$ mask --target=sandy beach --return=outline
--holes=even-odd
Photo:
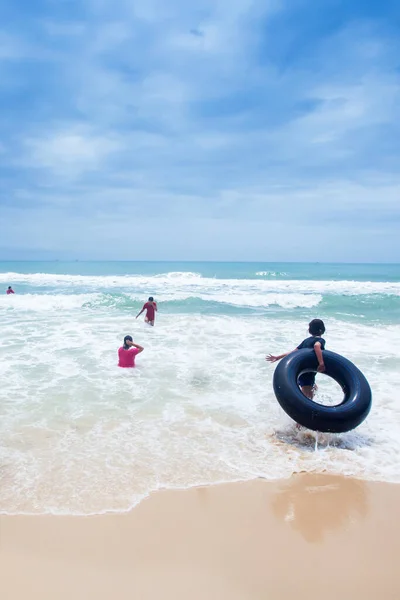
[[[400,523],[398,517],[400,485],[374,483],[334,476],[303,474],[273,483],[258,480],[250,482],[155,493],[127,514],[113,514],[90,517],[36,516],[1,516],[1,600],[128,599],[211,599],[230,600],[295,598],[299,600],[316,598],[349,600],[382,598],[389,600],[400,598],[400,573],[397,565],[400,554]]]

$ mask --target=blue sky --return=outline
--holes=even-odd
[[[0,259],[87,259],[400,261],[400,2],[334,0],[92,0],[2,0],[0,14]]]

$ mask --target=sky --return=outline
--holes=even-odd
[[[0,260],[253,260],[257,261],[400,262],[400,1],[390,0],[185,0],[2,0],[0,7]]]

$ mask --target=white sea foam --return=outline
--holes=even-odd
[[[48,274],[44,273],[26,274],[8,272],[10,273],[0,273],[0,282],[7,283],[11,282],[15,285],[22,283],[37,287],[56,287],[67,288],[76,290],[83,287],[92,291],[117,288],[129,291],[129,287],[147,294],[150,290],[155,294],[183,292],[196,296],[202,293],[235,294],[251,294],[280,293],[356,295],[384,294],[400,296],[400,282],[384,282],[333,280],[318,281],[312,280],[290,280],[232,279],[223,279],[202,277],[198,274],[181,272],[163,274],[152,276],[135,275],[101,276]]]
[[[264,361],[265,353],[287,351],[305,336],[303,324],[285,319],[261,321],[246,317],[209,317],[197,315],[161,315],[154,330],[118,312],[76,310],[53,310],[50,305],[38,318],[29,318],[24,311],[0,311],[1,338],[0,349],[0,513],[96,513],[108,510],[126,510],[151,491],[163,487],[185,487],[197,484],[248,479],[259,476],[274,480],[300,471],[341,473],[369,479],[400,482],[400,439],[399,366],[400,326],[376,328],[365,324],[346,324],[333,320],[329,323],[328,347],[349,357],[365,372],[373,388],[374,404],[369,419],[354,432],[336,436],[297,433],[275,400],[272,389],[273,367]],[[119,370],[116,366],[116,351],[123,336],[130,331],[146,350],[138,358],[137,370]],[[321,377],[320,393],[327,401],[334,391]]]
[[[25,294],[12,296],[0,295],[0,310],[21,312],[25,311],[46,312],[52,310],[76,310],[84,308],[98,310],[103,304],[108,308],[117,307],[129,300],[133,303],[143,304],[143,293],[139,292],[135,294],[130,293],[117,296],[112,296],[108,294],[95,293],[77,294]],[[238,293],[233,291],[226,294],[210,293],[199,293],[195,296],[189,292],[165,290],[162,297],[164,303],[169,301],[180,302],[196,299],[239,307],[258,308],[266,308],[270,306],[276,306],[284,308],[305,308],[317,306],[322,299],[322,296],[313,294],[291,294],[287,293],[255,294],[249,295]]]
[[[201,294],[200,297],[203,300],[209,300],[221,303],[245,307],[258,307],[260,308],[272,306],[277,306],[285,308],[310,308],[318,305],[322,301],[322,296],[317,294],[285,293],[246,294],[240,293],[239,292],[233,290],[225,294]]]
[[[256,276],[269,276],[274,277],[284,276],[288,275],[284,272],[266,271],[258,271],[257,273],[256,271]]]
[[[152,276],[158,279],[165,279],[175,281],[194,281],[202,279],[202,275],[198,273],[192,272],[181,272],[171,272],[164,274],[159,274]]]
[[[24,311],[33,311],[46,313],[53,310],[67,310],[80,309],[86,305],[94,305],[101,300],[103,294],[97,293],[91,293],[87,294],[28,294],[9,296],[4,295],[0,297],[0,310],[17,312]]]

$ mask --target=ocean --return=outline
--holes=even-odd
[[[390,265],[155,262],[56,262],[0,262],[0,327],[0,512],[10,514],[92,514],[128,510],[154,490],[260,478],[275,480],[300,472],[343,474],[362,479],[400,482],[400,265]],[[373,407],[367,420],[353,432],[337,435],[298,431],[279,406],[272,391],[273,366],[265,362],[265,354],[289,351],[307,336],[307,322],[316,317],[325,320],[327,348],[347,356],[366,374],[373,392]],[[137,369],[125,370],[117,368],[117,350],[127,333],[146,349],[137,359]],[[318,375],[318,401],[331,404],[340,398],[340,388],[326,376]],[[135,317],[150,294],[156,298],[159,308],[154,329]],[[5,290],[11,284],[17,294],[6,297]]]

